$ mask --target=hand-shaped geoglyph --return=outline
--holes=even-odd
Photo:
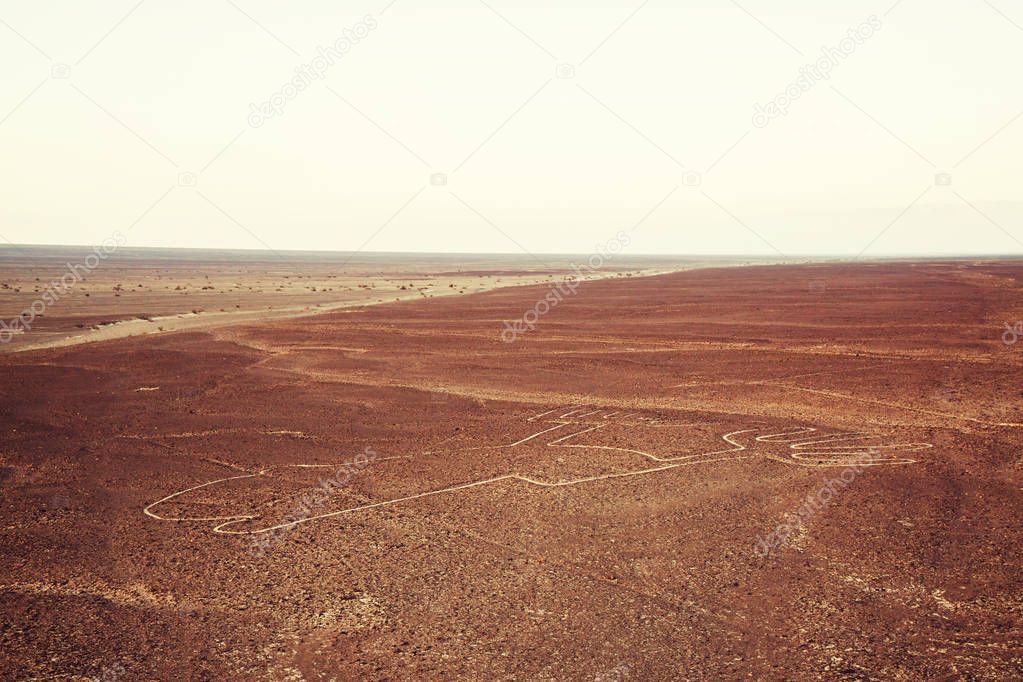
[[[435,463],[465,462],[465,453],[472,453],[471,463],[492,474],[451,484],[321,513],[310,512],[260,524],[261,514],[248,505],[248,513],[220,514],[189,513],[165,516],[155,509],[172,501],[179,503],[200,492],[208,493],[215,487],[257,482],[265,488],[284,470],[303,467],[328,469],[336,465],[290,465],[209,481],[171,494],[145,507],[144,512],[151,517],[166,521],[215,523],[214,532],[239,535],[268,533],[310,522],[449,493],[463,493],[500,482],[517,482],[542,489],[565,488],[589,483],[645,476],[677,468],[717,462],[762,458],[797,466],[811,467],[876,466],[914,463],[904,455],[933,447],[928,443],[882,443],[878,437],[865,433],[823,433],[811,427],[778,432],[762,428],[740,429],[719,436],[726,446],[699,453],[668,456],[647,445],[645,449],[608,444],[607,434],[630,434],[635,441],[651,440],[640,436],[643,430],[664,425],[654,419],[635,412],[570,405],[533,415],[524,420],[538,430],[508,444],[427,452]],[[599,470],[587,475],[578,472],[587,466]],[[391,472],[390,478],[401,477],[401,469]],[[390,457],[378,461],[416,458]],[[371,476],[372,470],[358,475]]]

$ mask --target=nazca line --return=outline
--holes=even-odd
[[[254,530],[232,530],[229,526],[259,518],[251,515],[196,517],[165,517],[153,511],[155,507],[187,493],[224,482],[265,476],[269,468],[256,473],[220,478],[175,492],[147,505],[143,510],[146,515],[162,521],[185,522],[221,522],[212,529],[216,533],[234,535],[251,535],[272,532],[327,518],[369,510],[456,491],[470,489],[504,481],[520,481],[530,485],[550,489],[574,486],[597,481],[619,479],[651,474],[690,465],[744,459],[755,456],[730,454],[747,450],[746,446],[735,441],[735,436],[754,432],[758,429],[744,429],[724,434],[721,438],[734,447],[727,449],[676,457],[664,458],[639,450],[615,447],[563,443],[577,436],[604,428],[604,423],[572,433],[547,443],[547,447],[585,448],[624,452],[642,456],[652,461],[667,464],[640,470],[601,475],[554,482],[545,482],[514,473],[460,484],[444,488],[326,513]],[[929,442],[883,446],[871,446],[857,450],[841,445],[825,445],[805,454],[794,452],[791,459],[768,455],[770,459],[802,466],[836,466],[844,464],[857,464],[861,466],[877,466],[883,464],[910,464],[916,460],[887,458],[872,456],[853,461],[838,459],[838,456],[876,455],[881,450],[916,451],[933,447]],[[860,439],[871,436],[864,433],[823,435],[815,440],[804,440],[801,436],[818,431],[814,427],[795,431],[759,436],[754,440],[765,443],[789,443],[792,450],[797,451],[815,445],[828,444],[843,440]],[[512,448],[574,423],[559,422],[552,426],[508,445],[486,446],[468,450]],[[559,410],[557,408],[529,418],[531,422]],[[310,468],[336,466],[298,464],[285,466]],[[557,418],[564,418],[580,410],[575,408]],[[814,455],[822,451],[829,455],[826,460]],[[406,457],[389,457],[377,461],[401,459]],[[818,460],[814,463],[806,463],[811,459]],[[605,418],[619,413],[611,412]]]

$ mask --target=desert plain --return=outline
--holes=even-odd
[[[620,262],[553,301],[548,296],[570,270],[567,261],[544,265],[524,258],[438,261],[279,262],[151,254],[112,264],[2,348],[0,594],[0,675],[3,679],[386,680],[716,680],[720,679],[1009,680],[1023,678],[1023,347],[1007,333],[1023,315],[1023,260],[995,259],[804,263]],[[39,266],[7,250],[0,301],[8,321],[31,299]],[[107,338],[102,329],[127,323],[139,326]],[[532,310],[535,323],[501,334]]]

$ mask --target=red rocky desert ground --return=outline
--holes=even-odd
[[[1010,343],[1005,325],[1023,318],[1023,261],[994,260],[801,264],[722,268],[588,281],[555,303],[537,307],[556,282],[339,309],[326,313],[0,354],[3,497],[0,678],[81,679],[115,673],[119,679],[299,680],[1018,679],[1023,676],[1023,343]],[[235,277],[210,269],[218,308],[237,304],[227,290]],[[401,276],[401,284],[448,286],[446,278]],[[535,323],[502,338],[503,329],[535,310]],[[331,286],[327,266],[314,287]]]

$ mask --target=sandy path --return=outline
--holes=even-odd
[[[424,300],[417,290],[393,296],[386,300],[358,300],[333,303],[284,307],[265,310],[250,310],[203,313],[185,313],[141,319],[125,320],[83,333],[32,344],[22,344],[7,348],[10,352],[18,352],[75,346],[83,344],[137,336],[187,331],[199,331],[241,324],[288,319],[322,314],[349,308],[358,308],[414,300]],[[512,283],[479,287],[470,292],[436,290],[432,297],[463,296],[506,288],[554,284],[551,280],[544,276],[522,278]],[[682,267],[671,270],[629,272],[632,277],[650,277],[688,270],[694,267]],[[582,278],[584,282],[612,278],[621,273],[608,273]]]

